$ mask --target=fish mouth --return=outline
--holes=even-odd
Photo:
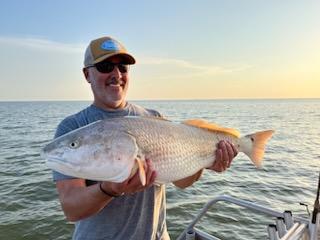
[[[130,173],[131,172],[125,171],[127,170],[120,171],[113,175],[110,175],[100,174],[96,172],[92,174],[87,175],[89,174],[83,173],[84,169],[80,166],[72,164],[69,163],[64,161],[63,159],[55,157],[47,157],[47,160],[46,164],[49,168],[53,170],[69,176],[97,181],[107,181],[119,183],[124,181],[129,177]]]
[[[64,161],[64,160],[60,158],[50,157],[48,158],[47,159],[47,166],[51,168],[53,170],[62,171],[58,169],[65,168],[79,170],[80,168],[74,165]],[[61,167],[58,167],[59,166]]]

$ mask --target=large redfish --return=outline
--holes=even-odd
[[[237,130],[224,128],[208,123],[203,120],[191,120],[181,123],[177,123],[157,118],[141,117],[123,117],[101,120],[75,130],[55,139],[43,149],[43,155],[47,160],[47,165],[52,169],[64,174],[80,178],[101,181],[122,182],[138,170],[142,184],[145,184],[144,160],[150,158],[157,173],[156,182],[160,184],[180,180],[196,173],[201,169],[211,166],[215,160],[215,152],[217,144],[220,140],[226,140],[232,142],[239,152],[245,153],[258,168],[261,164],[266,142],[272,136],[273,130],[263,131],[241,137]]]

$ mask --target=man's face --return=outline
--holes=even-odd
[[[94,97],[94,103],[95,105],[104,109],[111,109],[122,108],[126,105],[126,100],[125,100],[127,92],[129,79],[128,72],[121,72],[118,66],[116,65],[115,66],[112,71],[108,73],[103,73],[98,71],[96,67],[92,67],[84,69],[84,73],[88,82],[91,83],[91,87]],[[107,61],[111,63],[116,64],[121,64],[121,58],[117,56],[111,57]]]

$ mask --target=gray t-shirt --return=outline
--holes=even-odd
[[[153,186],[141,192],[131,195],[125,195],[114,199],[103,209],[98,213],[92,216],[76,222],[73,237],[74,240],[104,240],[108,239],[117,240],[129,239],[134,240],[165,240],[169,239],[166,226],[165,185],[160,186]],[[110,111],[106,111],[92,105],[76,114],[69,116],[60,123],[55,134],[55,138],[65,134],[68,132],[98,120],[114,117],[133,116],[161,116],[157,111],[143,108],[137,105],[127,103],[124,109]],[[64,175],[53,170],[53,177],[54,181],[73,179],[74,177]],[[87,185],[95,184],[95,181],[86,180]]]

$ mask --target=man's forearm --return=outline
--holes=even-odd
[[[69,221],[77,221],[82,219],[93,215],[97,213],[109,203],[113,199],[100,191],[99,184],[95,184],[87,187],[85,184],[84,180],[78,179],[73,179],[71,180],[63,180],[56,183],[62,208],[66,216]]]

